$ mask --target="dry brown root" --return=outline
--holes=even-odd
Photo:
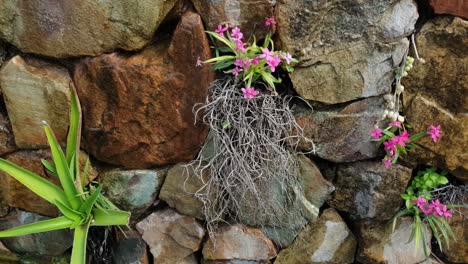
[[[282,228],[291,227],[302,215],[302,206],[303,192],[299,164],[297,157],[299,141],[311,141],[304,137],[302,128],[298,125],[290,108],[291,96],[282,97],[263,93],[253,99],[244,99],[239,86],[231,79],[215,81],[210,89],[210,94],[205,104],[195,106],[196,113],[210,128],[209,138],[196,160],[192,161],[188,166],[192,166],[197,176],[204,180],[204,186],[195,195],[204,203],[204,212],[207,222],[208,229],[211,235],[220,222],[239,223],[255,226],[272,226]]]

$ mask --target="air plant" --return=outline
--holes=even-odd
[[[62,215],[56,218],[20,226],[0,232],[0,238],[13,237],[68,228],[74,230],[74,237],[71,264],[86,264],[86,248],[88,232],[91,226],[103,226],[128,225],[131,213],[120,210],[101,194],[102,186],[84,185],[88,176],[89,158],[84,168],[84,172],[80,172],[79,158],[81,129],[81,109],[75,88],[71,85],[71,101],[70,124],[69,132],[67,137],[66,152],[64,153],[57,141],[56,137],[48,124],[44,122],[44,129],[51,149],[53,164],[43,160],[43,164],[51,173],[59,178],[61,188],[39,176],[4,159],[0,159],[0,169],[14,178],[38,195],[58,208]]]

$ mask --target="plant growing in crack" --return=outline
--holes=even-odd
[[[20,236],[68,228],[74,230],[74,239],[71,260],[71,264],[86,264],[86,248],[88,232],[91,226],[102,226],[129,225],[130,212],[121,211],[101,194],[102,187],[98,185],[85,185],[89,164],[88,160],[82,173],[80,169],[79,158],[81,130],[81,113],[80,104],[75,89],[71,86],[71,101],[70,124],[65,154],[61,149],[51,128],[44,121],[44,128],[51,149],[53,163],[42,160],[45,167],[60,180],[62,189],[41,177],[6,160],[0,158],[0,169],[20,182],[32,191],[58,208],[62,216],[52,219],[29,224],[2,231],[0,231],[0,238]]]
[[[429,226],[441,251],[444,240],[447,248],[450,246],[450,239],[456,240],[449,223],[445,220],[452,217],[452,211],[461,207],[466,207],[466,197],[462,197],[466,192],[466,187],[456,187],[452,185],[448,185],[447,172],[445,171],[438,172],[437,168],[433,167],[418,172],[415,178],[414,178],[404,194],[400,194],[405,202],[405,209],[401,210],[393,219],[393,231],[395,230],[398,219],[403,216],[409,216],[413,217],[413,226],[408,243],[414,240],[417,251],[419,247],[419,243],[422,243],[424,254],[428,256],[426,232],[426,224]],[[461,202],[461,205],[454,204],[454,202]],[[446,186],[440,187],[442,185]]]
[[[294,118],[290,104],[292,97],[288,95],[279,96],[274,86],[282,81],[274,75],[279,66],[289,72],[293,71],[293,63],[298,62],[288,53],[274,50],[274,44],[271,38],[272,32],[268,33],[262,45],[258,46],[254,37],[252,43],[244,42],[243,34],[238,27],[231,28],[227,25],[219,25],[215,32],[207,32],[213,39],[223,45],[215,49],[215,57],[199,64],[206,63],[213,64],[213,70],[222,70],[228,76],[212,83],[206,102],[195,106],[195,113],[210,129],[208,139],[198,157],[189,164],[205,185],[195,194],[203,203],[208,230],[212,236],[219,223],[240,223],[258,226],[272,226],[282,228],[291,227],[304,213],[303,208],[308,208],[315,216],[319,213],[304,198],[298,157],[298,144],[302,141],[313,143],[303,135],[303,131]],[[272,17],[265,21],[265,26],[272,28],[276,22]]]

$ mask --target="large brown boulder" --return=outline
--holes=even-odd
[[[382,161],[364,161],[355,163],[343,164],[338,165],[336,172],[335,191],[328,202],[329,205],[338,210],[348,213],[351,219],[357,219],[376,218],[382,220],[386,220],[390,219],[397,213],[401,206],[403,201],[399,195],[405,192],[407,186],[411,178],[411,169],[397,164],[393,165],[389,168],[385,168]]]
[[[305,136],[312,139],[315,145],[316,149],[315,155],[327,160],[335,162],[350,162],[378,157],[379,153],[379,148],[370,135],[370,130],[373,129],[375,122],[380,118],[384,111],[384,99],[381,97],[371,97],[351,103],[345,106],[339,106],[322,110],[318,109],[314,111],[306,109],[299,110],[295,115],[297,121],[304,129]],[[302,148],[309,150],[311,146],[306,144],[302,144]]]
[[[452,15],[461,17],[465,19],[468,19],[468,1],[464,0],[449,0],[451,1],[443,0],[429,0],[430,4],[436,14],[450,14]]]
[[[0,0],[0,38],[14,45],[24,52],[56,57],[64,57],[88,55],[96,55],[111,51],[118,48],[129,50],[140,49],[150,41],[155,31],[166,15],[174,5],[175,0],[162,0],[116,1],[69,0],[65,1],[32,1]]]
[[[99,160],[132,168],[144,168],[193,159],[205,139],[207,130],[204,125],[195,122],[193,111],[194,104],[204,101],[213,76],[209,66],[196,67],[197,57],[204,61],[210,57],[210,49],[201,19],[197,14],[189,12],[183,15],[171,39],[160,40],[136,54],[115,53],[82,60],[77,66],[74,72],[74,78],[82,104],[84,129],[83,134],[88,150]]]
[[[306,99],[331,104],[340,103],[366,97],[379,95],[390,91],[394,76],[394,69],[401,62],[404,52],[408,46],[408,42],[405,38],[414,30],[414,25],[418,17],[416,2],[412,0],[381,0],[373,1],[339,0],[323,1],[279,0],[277,4],[278,34],[283,48],[302,61],[300,65],[290,76],[297,92]]]
[[[286,249],[282,250],[278,255],[275,264],[301,264],[338,263],[342,264],[349,263],[353,263],[357,244],[355,237],[346,224],[336,211],[330,208],[324,211],[320,217],[316,222],[309,223],[301,232],[292,245]]]
[[[453,174],[463,181],[468,181],[468,153],[465,148],[468,141],[468,99],[466,95],[468,90],[468,77],[466,73],[468,64],[468,51],[466,47],[468,43],[468,22],[459,18],[447,17],[439,17],[426,23],[416,37],[419,52],[425,63],[415,63],[413,68],[408,77],[403,79],[405,88],[404,106],[408,122],[413,126],[414,132],[427,131],[429,125],[441,125],[443,137],[435,144],[429,137],[417,142],[424,148],[410,155],[411,160],[420,163],[446,168]]]

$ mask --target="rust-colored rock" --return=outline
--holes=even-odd
[[[183,15],[173,35],[172,40],[160,40],[137,54],[116,53],[85,59],[78,64],[74,73],[74,78],[82,104],[84,125],[83,135],[89,151],[99,160],[132,168],[143,168],[193,159],[206,137],[206,127],[200,124],[194,125],[194,115],[192,111],[194,104],[204,101],[213,76],[209,66],[196,67],[197,57],[204,61],[210,57],[210,50],[201,19],[197,14],[189,12]]]
[[[465,19],[468,19],[468,1],[466,0],[430,0],[430,4],[436,14],[450,14],[452,15],[461,17]]]
[[[3,197],[0,198],[5,200],[9,206],[23,209],[32,212],[48,216],[55,216],[59,213],[55,206],[44,200],[12,177],[3,172],[0,172],[0,193]],[[15,152],[7,156],[7,160],[32,172],[50,181],[60,187],[59,179],[52,175],[47,174],[46,170],[42,164],[41,159],[45,159],[52,163],[50,150],[39,150],[37,151],[21,151]],[[90,165],[89,175],[89,180],[93,180],[97,175],[96,170]],[[80,163],[83,168],[87,157],[85,153],[80,153]]]
[[[1,155],[12,152],[17,149],[14,140],[14,138],[11,125],[8,118],[7,114],[2,111],[0,113],[0,155]]]
[[[265,19],[274,15],[274,1],[266,0],[257,0],[255,1],[247,0],[192,0],[195,7],[201,15],[209,30],[214,31],[219,24],[228,23],[232,26],[238,26],[242,31],[246,39],[251,38],[254,34],[258,41],[265,36],[269,29],[264,25]]]

